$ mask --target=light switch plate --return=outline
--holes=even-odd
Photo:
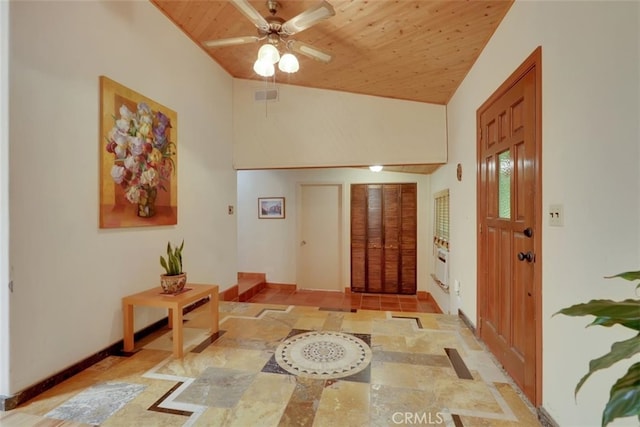
[[[558,204],[554,204],[549,206],[549,226],[563,227],[564,223],[563,205]]]

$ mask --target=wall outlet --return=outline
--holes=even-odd
[[[552,226],[563,227],[564,223],[563,205],[558,204],[554,204],[549,206],[549,225]]]

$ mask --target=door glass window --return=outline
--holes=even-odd
[[[511,219],[511,185],[512,163],[509,149],[499,154],[498,160],[499,164],[498,183],[498,213],[500,218]]]

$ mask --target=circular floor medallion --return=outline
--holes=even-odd
[[[354,336],[338,332],[316,331],[296,335],[282,342],[276,349],[275,358],[280,367],[292,374],[303,377],[319,379],[334,379],[341,378],[355,374],[363,370],[369,365],[372,355],[370,347],[362,340]]]

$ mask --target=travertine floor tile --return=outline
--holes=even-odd
[[[370,385],[365,383],[358,383],[338,380],[324,388],[315,417],[313,425],[319,427],[325,426],[330,427],[341,425],[350,426],[367,426],[371,423],[369,421],[370,398],[369,393],[370,389]]]
[[[426,425],[503,426],[537,426],[538,422],[530,406],[465,325],[455,316],[418,312],[332,309],[284,304],[221,302],[220,307],[220,332],[211,338],[206,330],[208,305],[203,305],[185,316],[185,355],[181,360],[172,357],[171,330],[163,329],[136,343],[140,349],[132,355],[109,357],[38,396],[15,410],[0,414],[0,425],[26,427],[81,426],[81,419],[92,411],[106,415],[103,426],[130,427],[162,426],[289,427]],[[107,382],[129,385],[137,390],[122,407],[116,408],[84,392]],[[354,353],[346,342],[355,338],[362,341],[363,359],[350,360]],[[361,295],[343,296],[341,303],[369,304]],[[46,413],[76,414],[66,421],[43,418]],[[308,303],[315,298],[312,292],[295,296]],[[395,304],[391,297],[377,296],[379,304]],[[321,298],[321,303],[338,304],[338,296]],[[312,337],[297,346],[292,345],[302,333]],[[279,348],[292,348],[287,352],[276,353]]]

